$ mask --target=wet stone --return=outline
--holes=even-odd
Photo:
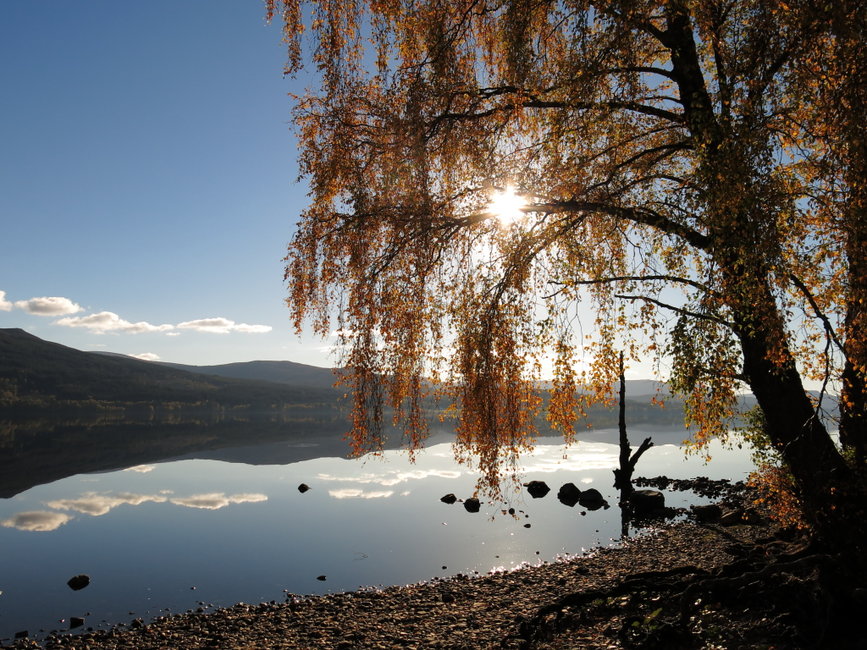
[[[90,583],[90,577],[85,574],[81,574],[74,576],[67,581],[67,585],[73,590],[76,591],[86,588]]]

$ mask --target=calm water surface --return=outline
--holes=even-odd
[[[277,465],[194,459],[139,465],[121,471],[81,474],[35,487],[0,502],[0,639],[28,629],[32,636],[54,629],[66,630],[70,616],[86,616],[86,629],[192,609],[246,602],[283,601],[288,593],[313,594],[344,591],[366,586],[406,584],[438,577],[511,569],[582,552],[618,539],[621,525],[611,471],[617,464],[618,447],[604,442],[581,442],[569,449],[544,438],[534,453],[523,459],[522,478],[545,480],[553,490],[543,499],[534,499],[524,490],[507,494],[508,503],[483,503],[480,513],[470,514],[460,504],[446,505],[438,499],[448,492],[463,498],[472,496],[477,476],[469,469],[455,463],[449,443],[430,446],[412,465],[401,452],[385,452],[384,457],[353,460],[327,457]],[[750,467],[746,452],[713,446],[714,461],[706,466],[700,458],[686,458],[678,446],[659,442],[639,462],[637,476],[744,478]],[[614,507],[596,511],[563,506],[555,496],[560,485],[567,482],[598,489]],[[86,573],[93,582],[76,593],[65,584],[71,576]],[[699,502],[690,495],[667,493],[668,506]],[[598,431],[594,440],[616,440],[616,432]],[[312,488],[303,495],[296,489],[302,481]],[[519,511],[517,519],[503,513],[509,506]],[[643,432],[630,431],[635,445]]]

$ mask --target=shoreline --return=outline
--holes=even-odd
[[[588,554],[513,570],[470,577],[461,575],[409,585],[315,596],[289,597],[283,603],[240,604],[217,610],[176,614],[146,622],[138,620],[109,629],[75,634],[54,632],[39,641],[20,639],[2,648],[26,648],[110,650],[252,648],[318,648],[344,650],[352,648],[452,648],[525,647],[526,623],[542,609],[570,594],[599,592],[616,587],[629,577],[644,572],[663,572],[691,567],[710,572],[739,561],[747,548],[775,534],[776,528],[763,519],[757,523],[726,526],[685,522],[666,525],[655,531],[625,540],[620,546],[595,548]],[[532,647],[622,648],[612,636],[614,616],[607,615],[594,622],[590,620],[564,636],[569,642],[560,647],[555,639]]]

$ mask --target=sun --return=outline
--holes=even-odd
[[[500,225],[505,227],[511,225],[525,216],[524,208],[526,207],[527,201],[524,197],[517,194],[512,186],[507,186],[504,190],[498,191],[492,194],[488,206],[488,211],[499,221]]]

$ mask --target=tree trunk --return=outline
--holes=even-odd
[[[857,52],[857,64],[853,64],[840,84],[841,109],[840,114],[840,155],[845,161],[848,190],[847,204],[844,216],[845,247],[848,285],[847,310],[844,323],[846,360],[843,375],[840,415],[840,439],[845,448],[852,450],[857,468],[863,470],[867,461],[867,342],[864,337],[867,330],[867,126],[867,59],[862,40],[867,23],[867,9],[860,3],[856,12],[848,3],[841,3],[849,20],[838,19],[830,21],[840,47],[849,47]]]
[[[666,6],[666,30],[660,41],[671,51],[672,70],[690,133],[702,158],[701,175],[705,182],[706,220],[711,243],[708,251],[723,274],[723,299],[732,311],[734,331],[742,349],[744,374],[765,416],[771,442],[782,455],[794,479],[805,515],[822,541],[835,546],[858,543],[849,535],[864,528],[859,507],[850,507],[848,490],[852,487],[849,470],[812,406],[790,352],[785,325],[769,282],[771,270],[768,260],[774,258],[780,244],[773,226],[776,216],[763,211],[767,192],[775,190],[772,180],[763,176],[741,134],[728,131],[717,119],[698,59],[688,4],[677,0]]]
[[[852,533],[847,504],[851,495],[847,494],[851,477],[848,468],[816,412],[804,388],[799,374],[791,358],[780,365],[771,360],[772,341],[778,347],[785,334],[783,330],[771,331],[765,327],[741,326],[738,332],[744,359],[744,374],[764,414],[768,433],[773,445],[781,454],[793,477],[805,515],[821,540],[836,547],[841,543],[853,543],[853,539],[844,539]],[[776,305],[772,302],[764,310],[776,313]],[[768,300],[772,299],[768,290]]]

